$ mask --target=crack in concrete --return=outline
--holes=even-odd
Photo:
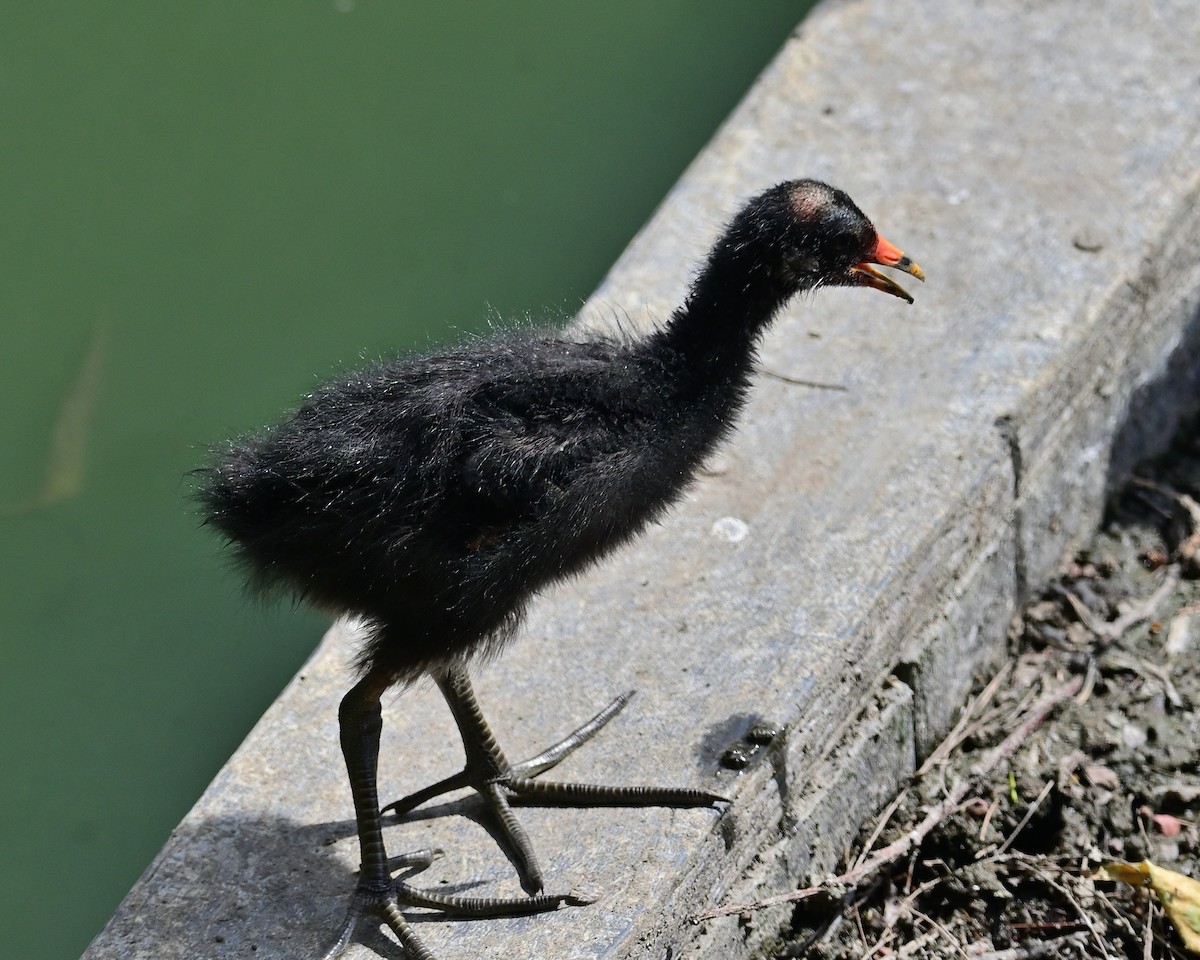
[[[1012,506],[1011,515],[1015,538],[1014,563],[1014,574],[1018,606],[1023,603],[1028,591],[1028,574],[1024,542],[1024,530],[1025,520],[1022,502],[1022,489],[1024,477],[1023,451],[1021,447],[1018,427],[1014,416],[1010,414],[998,416],[994,423],[1009,453],[1012,476]]]

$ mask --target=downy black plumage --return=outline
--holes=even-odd
[[[525,605],[542,587],[580,571],[635,535],[679,498],[708,454],[731,429],[747,395],[758,340],[767,323],[794,294],[824,286],[868,286],[912,301],[901,288],[869,265],[884,264],[924,279],[917,265],[881,237],[845,193],[814,180],[783,183],[750,200],[717,241],[686,299],[660,330],[632,342],[511,333],[436,353],[377,364],[321,388],[277,428],[233,442],[203,476],[199,494],[205,518],[231,541],[254,584],[287,589],[320,606],[357,615],[368,625],[359,660],[362,677],[341,704],[342,741],[355,801],[364,864],[351,912],[330,957],[346,946],[360,913],[373,913],[393,927],[412,956],[426,956],[396,906],[415,902],[412,889],[392,880],[386,865],[375,786],[381,694],[390,686],[430,672],[446,696],[463,736],[468,764],[462,773],[393,806],[402,812],[448,788],[474,786],[492,809],[527,887],[540,891],[543,880],[531,847],[506,802],[514,794],[550,803],[706,805],[719,798],[704,791],[555,785],[532,779],[596,732],[624,703],[624,698],[536,761],[512,765],[497,747],[470,689],[464,666],[470,657],[495,653],[516,629]],[[564,897],[490,902],[490,911],[550,908]]]

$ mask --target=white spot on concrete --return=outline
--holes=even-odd
[[[712,535],[732,543],[742,542],[749,534],[749,525],[742,520],[735,517],[727,516],[721,518],[714,522],[710,531]]]

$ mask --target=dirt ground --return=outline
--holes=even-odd
[[[797,901],[792,939],[776,958],[972,958],[976,960],[1024,960],[1037,957],[1178,958],[1190,956],[1160,896],[1096,875],[1104,863],[1144,861],[1200,880],[1200,467],[1200,422],[1183,429],[1169,455],[1140,466],[1128,486],[1115,498],[1097,538],[1022,613],[1011,628],[1013,658],[988,684],[981,683],[958,725],[892,807],[863,829],[843,881]]]

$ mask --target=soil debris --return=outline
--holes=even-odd
[[[1022,612],[1011,628],[1013,658],[970,700],[957,724],[894,803],[860,832],[858,849],[839,878],[772,900],[796,902],[791,939],[775,958],[868,958],[1023,960],[1040,957],[1097,957],[1113,960],[1195,957],[1200,914],[1163,910],[1174,895],[1181,909],[1200,874],[1200,676],[1195,653],[1200,621],[1200,423],[1190,423],[1167,455],[1144,465],[1112,501],[1102,530]],[[1165,898],[1151,894],[1151,875],[1169,884]],[[1191,916],[1198,927],[1180,931]]]

